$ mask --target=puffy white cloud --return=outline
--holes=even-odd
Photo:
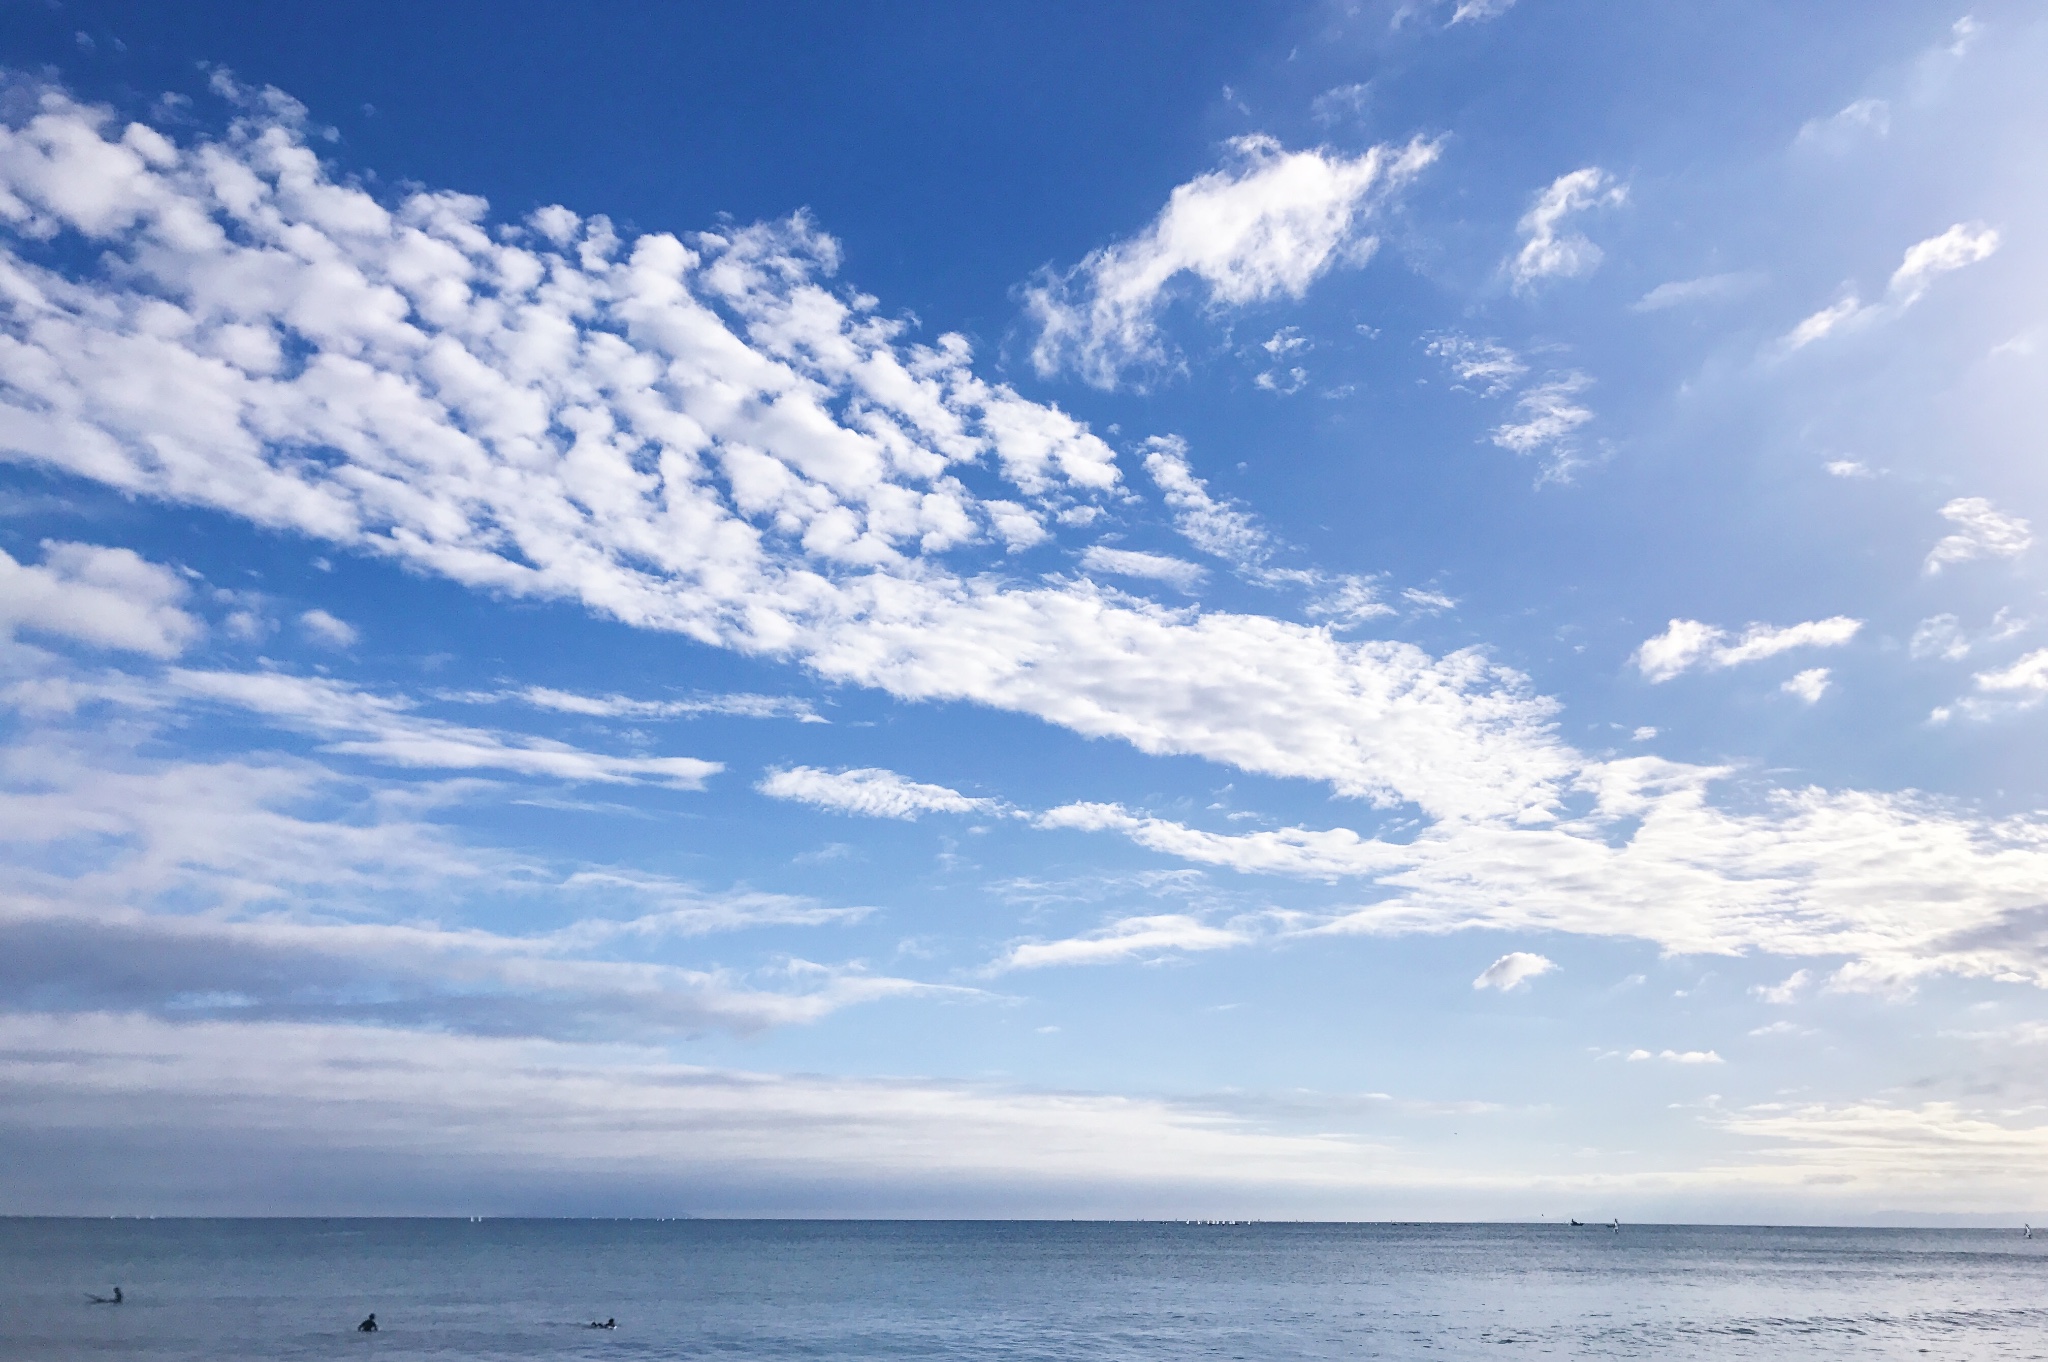
[[[625,242],[603,219],[548,212],[522,232],[492,232],[481,200],[422,191],[389,206],[329,178],[286,113],[252,111],[223,139],[180,146],[54,95],[0,147],[0,185],[35,231],[82,235],[105,270],[72,277],[7,254],[12,307],[0,343],[0,452],[143,495],[219,508],[506,594],[573,600],[626,623],[806,665],[825,678],[914,699],[959,699],[1032,714],[1081,733],[1329,783],[1348,794],[1463,811],[1542,804],[1569,763],[1547,728],[1551,705],[1475,653],[1436,658],[1406,644],[1337,641],[1327,631],[1254,616],[1173,611],[1075,583],[1021,584],[947,565],[992,530],[1017,544],[1018,505],[1076,519],[1119,480],[1112,452],[1079,421],[977,377],[961,337],[914,345],[868,301],[827,287],[838,248],[805,218],[682,239],[658,233]],[[1145,241],[1187,263],[1227,303],[1302,287],[1348,243],[1370,194],[1421,167],[1428,147],[1343,161],[1257,146],[1238,172],[1187,185]],[[1021,497],[991,511],[948,470],[968,461],[991,466]],[[1095,263],[1121,279],[1136,257],[1120,248]]]
[[[1762,660],[1795,648],[1843,646],[1852,640],[1863,626],[1861,620],[1838,616],[1781,627],[1752,623],[1739,637],[1694,619],[1673,619],[1664,632],[1645,641],[1631,657],[1643,676],[1653,683],[1665,683],[1697,665],[1720,669]]]
[[[1867,479],[1875,476],[1872,470],[1860,461],[1847,459],[1829,460],[1824,466],[1826,472],[1833,477],[1848,479]]]
[[[204,632],[202,622],[180,607],[188,593],[187,582],[171,569],[146,561],[131,550],[46,540],[41,565],[26,565],[0,549],[0,632],[22,629],[61,636],[94,646],[168,657],[178,654]]]
[[[845,813],[913,821],[926,812],[989,813],[1002,811],[1000,801],[970,797],[944,786],[913,781],[895,772],[879,768],[857,768],[834,773],[811,767],[799,766],[769,771],[755,787],[763,794]]]
[[[1249,136],[1230,142],[1233,163],[1174,188],[1164,209],[1141,234],[1096,250],[1067,272],[1047,275],[1026,291],[1026,305],[1041,331],[1031,354],[1039,372],[1048,376],[1070,368],[1098,387],[1113,387],[1128,367],[1164,365],[1170,359],[1156,327],[1158,315],[1184,277],[1196,281],[1211,307],[1240,307],[1281,297],[1301,297],[1315,280],[1338,263],[1363,263],[1377,242],[1362,230],[1378,201],[1432,163],[1436,146],[1418,141],[1403,148],[1375,147],[1355,158],[1321,150],[1288,152],[1271,137]]]
[[[1609,173],[1597,167],[1586,167],[1560,176],[1541,192],[1517,225],[1525,242],[1508,266],[1516,292],[1526,292],[1544,279],[1581,277],[1593,273],[1602,259],[1602,250],[1583,234],[1564,229],[1566,219],[1595,207],[1618,205],[1626,201],[1627,191]]]
[[[1830,687],[1830,668],[1813,668],[1800,671],[1780,684],[1781,690],[1809,704],[1817,703]]]
[[[1155,959],[1177,953],[1223,949],[1245,945],[1253,938],[1246,932],[1230,926],[1218,927],[1184,914],[1163,914],[1123,918],[1096,932],[1056,941],[1018,943],[990,967],[994,972],[1059,966],[1109,963],[1139,957]]]
[[[1473,980],[1472,987],[1476,990],[1492,989],[1505,992],[1524,986],[1531,980],[1558,969],[1555,963],[1542,955],[1528,952],[1512,952],[1498,958]]]
[[[354,626],[322,609],[312,609],[302,613],[299,618],[300,626],[316,641],[329,647],[344,648],[352,646],[359,640],[359,632]]]
[[[1947,566],[1984,557],[2016,558],[2031,545],[2031,525],[2026,519],[1997,510],[1987,498],[1965,497],[1951,500],[1941,508],[1940,514],[1959,528],[1937,542],[1925,560],[1924,569],[1928,575],[1937,575]]]

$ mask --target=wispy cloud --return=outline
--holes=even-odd
[[[1797,648],[1843,646],[1853,640],[1862,627],[1863,621],[1841,616],[1780,627],[1752,623],[1740,635],[1691,619],[1672,619],[1665,631],[1645,641],[1631,658],[1643,676],[1654,684],[1668,681],[1699,665],[1716,670],[1760,661]]]
[[[1137,958],[1156,959],[1182,953],[1224,949],[1246,945],[1252,938],[1247,933],[1227,926],[1219,927],[1180,913],[1123,918],[1095,932],[1060,940],[1025,942],[1015,945],[990,968],[1001,971],[1077,965],[1095,965]]]
[[[547,738],[459,725],[418,715],[410,697],[379,695],[335,680],[267,672],[256,673],[175,669],[166,675],[170,687],[187,695],[238,707],[285,727],[327,740],[326,749],[403,767],[496,771],[597,783],[657,783],[692,791],[723,769],[722,763],[689,757],[608,755]]]
[[[1199,588],[1206,575],[1205,570],[1197,564],[1167,555],[1098,545],[1090,545],[1080,556],[1081,566],[1088,571],[1164,582],[1190,595]]]
[[[1717,274],[1667,282],[1652,289],[1630,307],[1633,312],[1651,312],[1728,300],[1752,291],[1763,282],[1763,275],[1757,272],[1746,271]]]
[[[1882,140],[1889,134],[1891,125],[1891,106],[1881,98],[1867,97],[1856,100],[1830,116],[1810,120],[1803,124],[1796,138],[1797,147],[1841,155],[1866,141]]]
[[[944,786],[913,781],[893,771],[879,768],[860,768],[831,772],[812,767],[799,766],[768,771],[756,787],[763,794],[838,812],[913,821],[925,813],[994,813],[1004,808],[999,801],[970,797]]]
[[[1957,224],[1940,234],[1910,246],[1889,281],[1883,301],[1865,305],[1853,290],[1831,304],[1805,318],[1777,343],[1780,353],[1796,352],[1831,335],[1903,314],[1924,296],[1936,278],[1990,258],[1997,250],[2001,241],[1998,231],[1981,224]]]

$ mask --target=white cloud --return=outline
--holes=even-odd
[[[1923,240],[1908,248],[1889,281],[1883,303],[1866,305],[1853,291],[1802,321],[1777,343],[1780,353],[1794,352],[1840,331],[1899,316],[1923,297],[1935,278],[1989,258],[2001,244],[1998,231],[1980,224],[1955,224],[1941,234]]]
[[[1862,98],[1851,103],[1829,117],[1810,120],[1801,127],[1796,139],[1796,146],[1834,154],[1844,153],[1868,139],[1882,139],[1889,134],[1891,110],[1886,100],[1875,98]]]
[[[359,640],[359,633],[355,627],[322,609],[313,609],[301,613],[299,621],[306,632],[318,642],[335,648],[348,648]]]
[[[1209,833],[1169,820],[1134,814],[1117,804],[1075,803],[1048,810],[1034,819],[1039,828],[1118,832],[1152,850],[1197,863],[1221,866],[1242,872],[1276,874],[1324,880],[1371,874],[1408,864],[1413,854],[1403,848],[1367,838],[1346,827],[1323,830],[1287,828],[1235,834]]]
[[[1664,632],[1645,641],[1631,658],[1645,678],[1655,684],[1671,680],[1698,664],[1718,669],[1759,661],[1800,647],[1837,647],[1849,643],[1863,627],[1860,620],[1839,616],[1781,627],[1752,623],[1739,637],[1694,619],[1672,619]]]
[[[1230,927],[1217,927],[1187,915],[1163,914],[1124,918],[1096,932],[1062,940],[1018,943],[990,967],[998,971],[1110,963],[1138,957],[1161,958],[1174,953],[1222,949],[1246,945],[1252,938],[1244,932]]]
[[[1924,295],[1934,278],[1989,258],[2000,245],[1999,232],[1980,224],[1956,224],[1940,235],[1922,241],[1910,247],[1888,283],[1887,294],[1892,304],[1901,309],[1910,306]]]
[[[1817,703],[1830,687],[1830,670],[1826,668],[1813,668],[1800,671],[1780,684],[1781,690],[1809,704]]]
[[[550,711],[596,718],[621,718],[639,721],[718,716],[757,718],[792,718],[805,723],[826,723],[809,702],[792,697],[745,693],[699,695],[684,699],[644,700],[614,694],[590,695],[537,686],[505,691],[444,693],[439,698],[466,703],[487,704],[511,701]]]
[[[874,1196],[873,1208],[950,1204],[913,1199],[1011,1187],[1041,1208],[1065,1194],[1083,1206],[1103,1186],[1159,1198],[1147,1211],[1261,1187],[1315,1192],[1414,1176],[1391,1167],[1388,1150],[1342,1135],[1276,1133],[1210,1106],[1080,1092],[1037,1092],[966,1083],[783,1075],[678,1064],[656,1047],[511,1037],[478,1037],[276,1021],[169,1022],[100,1012],[65,1017],[13,1014],[0,1019],[0,1078],[22,1101],[11,1105],[5,1135],[18,1142],[26,1109],[37,1112],[36,1129],[121,1140],[139,1103],[151,1112],[154,1147],[175,1149],[181,1186],[246,1187],[252,1167],[265,1169],[263,1200],[233,1201],[235,1211],[275,1211],[278,1196],[311,1198],[290,1208],[324,1214],[338,1204],[286,1172],[319,1168],[322,1187],[347,1186],[342,1204],[405,1213],[457,1163],[463,1186],[573,1189],[690,1187],[744,1213],[786,1213],[792,1184]],[[144,1180],[167,1161],[111,1156],[106,1164],[138,1179],[119,1188],[120,1204],[157,1204],[167,1187]]]
[[[1778,985],[1752,987],[1750,991],[1752,995],[1767,1003],[1783,1006],[1794,1003],[1801,992],[1809,986],[1813,978],[1812,971],[1800,968]]]
[[[1261,372],[1255,376],[1254,386],[1284,396],[1288,396],[1301,391],[1308,381],[1308,372],[1298,366],[1283,371],[1278,369]]]
[[[1192,594],[1201,584],[1207,573],[1199,565],[1171,556],[1141,551],[1117,549],[1097,544],[1089,546],[1080,557],[1082,567],[1089,571],[1165,582],[1183,592]]]
[[[763,794],[845,813],[913,821],[925,813],[993,813],[1003,809],[999,801],[970,797],[947,787],[913,781],[895,772],[879,768],[859,768],[836,772],[799,766],[769,771],[755,787]]]
[[[1526,952],[1513,952],[1500,957],[1472,981],[1474,990],[1492,989],[1505,992],[1524,986],[1527,982],[1557,969],[1555,963],[1542,955]]]
[[[1937,542],[1925,560],[1924,570],[1929,575],[1938,575],[1946,566],[1984,557],[2016,558],[2031,545],[2031,526],[2026,519],[1999,511],[1985,497],[1955,498],[1941,508],[1940,514],[1958,527],[1956,531]]]
[[[1730,272],[1664,283],[1650,290],[1630,308],[1637,312],[1649,312],[1690,305],[1727,300],[1751,291],[1762,282],[1763,276],[1755,272]]]
[[[1787,352],[1796,351],[1824,338],[1851,322],[1865,318],[1869,311],[1853,293],[1806,317],[1780,341],[1781,348]]]
[[[1454,25],[1467,22],[1484,22],[1498,17],[1508,11],[1517,0],[1457,0],[1450,23]]]
[[[335,680],[267,672],[255,673],[174,669],[165,675],[169,688],[182,695],[235,706],[289,729],[327,739],[325,750],[401,767],[499,771],[573,781],[621,784],[655,783],[686,790],[701,789],[706,779],[724,769],[721,763],[688,757],[620,756],[598,753],[553,740],[449,723],[414,714],[416,702],[407,697],[377,695]]]
[[[1654,726],[1638,726],[1631,732],[1631,740],[1637,742],[1648,741],[1658,737],[1659,729]]]
[[[1570,372],[1549,378],[1523,392],[1516,402],[1517,419],[1501,424],[1490,433],[1493,444],[1519,455],[1543,454],[1546,480],[1567,480],[1578,463],[1575,432],[1594,418],[1594,413],[1578,401],[1578,395],[1592,385],[1592,378],[1582,373]]]
[[[85,273],[70,277],[11,253],[0,452],[138,495],[210,507],[506,595],[579,602],[598,614],[912,699],[983,703],[1156,753],[1192,755],[1390,806],[1407,804],[1421,826],[1402,843],[1280,831],[1257,842],[1205,834],[1184,841],[1212,860],[1373,878],[1376,897],[1319,925],[1324,932],[1563,931],[1648,939],[1674,951],[1753,951],[1846,958],[1878,976],[1941,971],[2033,979],[2028,916],[2048,895],[2037,823],[1972,817],[1905,795],[1793,788],[1717,809],[1707,791],[1726,772],[1641,759],[1590,762],[1553,732],[1554,703],[1475,649],[1444,655],[1262,616],[1165,608],[1075,582],[1018,581],[952,561],[988,544],[996,516],[954,473],[976,463],[1041,525],[1084,522],[1119,481],[1113,453],[1079,421],[977,377],[964,339],[912,344],[866,300],[827,287],[837,247],[804,218],[694,238],[620,239],[606,222],[549,215],[512,240],[493,235],[479,201],[423,192],[389,206],[328,179],[290,125],[255,115],[226,139],[182,148],[55,99],[8,138],[0,182],[40,231],[80,233]],[[193,682],[168,682],[385,761],[448,760],[578,779],[686,780],[709,767],[670,768],[427,719],[397,700],[289,677]],[[1256,524],[1162,458],[1155,473],[1182,528],[1257,562]],[[1181,834],[1135,816],[1112,830],[1168,842]],[[1573,787],[1594,792],[1593,812],[1564,816]]]
[[[1438,149],[1420,141],[1403,148],[1376,147],[1353,159],[1322,150],[1287,152],[1271,137],[1250,136],[1230,142],[1233,164],[1176,187],[1158,217],[1140,234],[1091,253],[1065,273],[1048,273],[1026,292],[1026,305],[1041,330],[1031,356],[1042,376],[1071,369],[1099,387],[1113,387],[1125,369],[1169,363],[1156,318],[1184,277],[1198,281],[1210,307],[1240,307],[1282,297],[1300,298],[1317,278],[1339,263],[1362,263],[1377,241],[1362,230],[1379,200],[1431,164]]]
[[[1826,472],[1831,476],[1848,479],[1865,479],[1875,476],[1871,469],[1858,460],[1839,459],[1828,461],[1824,466]]]
[[[177,655],[204,632],[202,623],[180,606],[188,594],[187,583],[173,570],[148,562],[128,549],[45,540],[41,566],[25,565],[0,549],[0,631],[27,630],[53,634],[91,645],[166,657]]]
[[[1253,516],[1237,506],[1216,500],[1190,466],[1185,442],[1175,437],[1156,437],[1148,441],[1144,465],[1149,476],[1159,486],[1179,532],[1198,549],[1246,570],[1263,567],[1273,552],[1269,537]]]
[[[1347,84],[1326,90],[1310,103],[1311,116],[1326,126],[1362,116],[1370,105],[1372,97],[1372,86],[1368,82]]]
[[[1444,360],[1462,384],[1470,385],[1484,397],[1497,396],[1511,389],[1528,371],[1528,367],[1516,353],[1492,340],[1475,338],[1452,331],[1432,336],[1426,347],[1426,352]]]
[[[967,462],[991,467],[1037,515],[1081,522],[1119,481],[1113,453],[1079,421],[977,377],[963,338],[913,345],[866,300],[827,287],[838,247],[803,217],[681,240],[661,233],[623,241],[605,220],[552,213],[507,240],[490,232],[480,200],[422,191],[389,206],[328,178],[287,117],[254,111],[225,139],[181,147],[53,96],[26,126],[7,130],[0,182],[39,231],[89,233],[98,272],[67,277],[16,255],[7,260],[24,302],[10,313],[0,452],[145,496],[213,507],[505,594],[576,601],[626,623],[806,666],[826,679],[920,700],[963,700],[1034,715],[1080,732],[1280,775],[1325,779],[1347,794],[1470,811],[1544,801],[1569,761],[1546,728],[1552,705],[1473,652],[1439,659],[1406,644],[1336,640],[1325,630],[1256,616],[1175,612],[1090,587],[957,572],[937,555],[967,552],[1006,522],[950,471]],[[1253,148],[1242,172],[1188,185],[1143,242],[1190,261],[1223,302],[1292,290],[1335,258],[1310,259],[1325,227],[1347,242],[1365,200],[1316,199],[1314,185],[1384,186],[1420,167],[1428,148],[1343,161]],[[1095,263],[1114,275],[1138,258],[1120,247]]]
[[[1640,1048],[1627,1053],[1626,1059],[1632,1062],[1659,1060],[1670,1063],[1689,1064],[1723,1064],[1722,1058],[1715,1051],[1678,1051],[1667,1049],[1656,1053]]]
[[[1590,166],[1560,176],[1537,196],[1532,206],[1517,224],[1525,242],[1508,267],[1517,292],[1526,292],[1543,279],[1583,277],[1595,271],[1602,257],[1601,249],[1583,234],[1564,230],[1565,219],[1596,207],[1618,205],[1626,201],[1626,189],[1600,168]]]
[[[1970,652],[1970,643],[1962,630],[1957,615],[1943,613],[1919,622],[1909,642],[1909,655],[1916,659],[1935,657],[1951,661],[1962,660]]]
[[[2048,649],[2040,649],[2023,656],[2008,666],[1979,673],[1972,678],[1979,692],[2009,699],[2024,707],[2030,707],[2048,698]]]

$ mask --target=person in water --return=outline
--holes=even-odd
[[[113,1294],[109,1296],[88,1295],[89,1302],[96,1304],[113,1304],[118,1305],[123,1303],[123,1291],[118,1285],[113,1288]]]
[[[375,1332],[380,1329],[373,1311],[357,1327],[357,1332]]]
[[[610,1317],[604,1322],[591,1321],[588,1327],[602,1329],[616,1329],[616,1319]]]

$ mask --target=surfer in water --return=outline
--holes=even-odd
[[[596,1329],[614,1329],[617,1327],[615,1318],[609,1316],[606,1321],[601,1322],[595,1321],[589,1323],[588,1327]]]
[[[94,1304],[110,1304],[117,1305],[122,1304],[124,1299],[122,1290],[118,1285],[113,1288],[112,1296],[101,1296],[88,1293],[88,1302]]]
[[[373,1311],[356,1327],[358,1332],[375,1332],[380,1329]]]

